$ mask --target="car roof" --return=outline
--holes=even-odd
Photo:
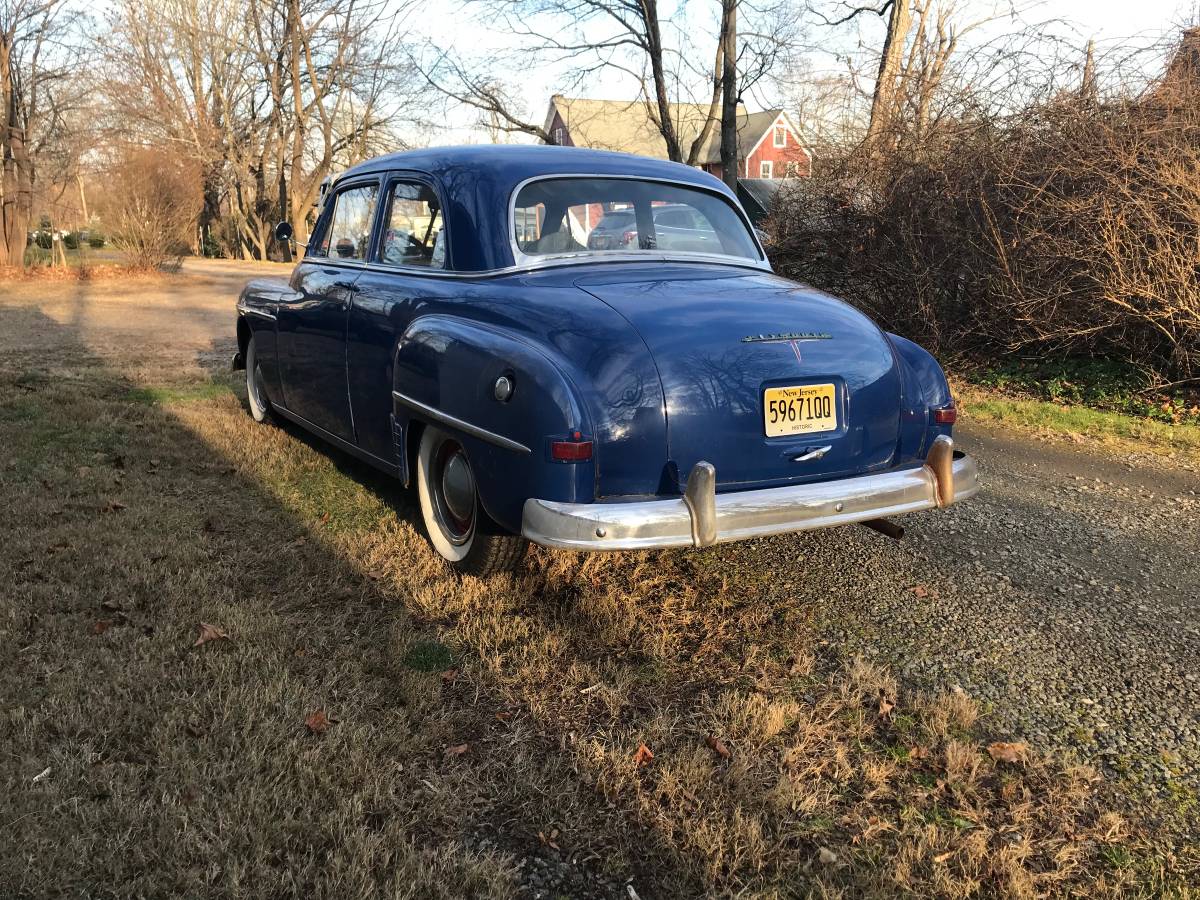
[[[684,164],[622,153],[583,148],[541,145],[465,145],[410,150],[377,157],[358,164],[339,175],[338,181],[361,174],[391,170],[412,170],[443,178],[473,169],[488,180],[508,182],[512,186],[534,177],[571,174],[616,175],[661,179],[693,184],[711,189],[724,187],[720,180],[698,169]]]

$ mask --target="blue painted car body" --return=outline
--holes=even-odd
[[[529,262],[513,245],[513,194],[530,179],[561,175],[637,178],[689,185],[726,197],[744,219],[734,195],[715,177],[683,165],[579,148],[510,147],[435,148],[373,159],[339,176],[330,191],[373,181],[384,191],[392,178],[419,182],[435,190],[444,213],[447,271],[383,265],[378,258],[382,213],[378,211],[367,263],[305,256],[288,281],[261,280],[248,283],[239,300],[238,336],[243,349],[253,333],[269,402],[287,417],[406,482],[412,478],[416,434],[435,410],[439,421],[468,423],[458,435],[474,466],[480,501],[489,515],[507,530],[521,532],[523,505],[531,498],[577,504],[680,498],[698,461],[715,466],[717,494],[813,483],[922,466],[937,436],[951,433],[932,413],[953,403],[942,370],[929,354],[908,340],[884,332],[856,309],[822,292],[772,274],[768,261],[674,257],[652,253]],[[818,436],[765,437],[762,392],[769,387],[833,382],[837,387],[838,429]],[[551,458],[550,443],[579,433],[593,441],[591,460],[563,463]],[[502,374],[512,378],[516,389],[508,402],[496,401],[492,386]],[[742,340],[779,334],[828,335],[827,340]],[[829,447],[822,457],[798,466],[795,459],[817,443]],[[529,452],[502,446],[477,434],[501,435]],[[327,207],[318,214],[314,244],[328,225]]]

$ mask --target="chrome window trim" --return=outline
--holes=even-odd
[[[392,391],[393,398],[411,409],[427,416],[437,422],[461,431],[505,449],[524,454],[531,454],[530,448],[523,444],[448,414],[397,391]]]
[[[365,173],[348,180],[345,184],[336,181],[326,193],[324,200],[335,199],[342,193],[375,184],[377,191],[374,207],[371,214],[371,231],[369,231],[367,256],[363,259],[335,258],[338,264],[360,269],[365,267],[370,261],[375,249],[377,233],[381,224],[381,205],[378,200],[383,192],[383,177],[377,173]],[[306,246],[305,252],[298,262],[310,261],[316,264],[324,264],[334,259],[328,256],[328,249],[321,255],[311,254]],[[325,228],[320,234],[320,240],[324,240],[325,233],[332,224],[332,217],[336,212],[336,201],[327,222],[323,223]],[[321,224],[319,213],[314,231],[318,231]]]
[[[723,192],[703,185],[674,179],[642,176],[579,172],[575,173],[564,172],[533,176],[518,183],[510,195],[508,213],[508,232],[510,248],[516,265],[530,267],[544,261],[556,262],[562,264],[576,264],[580,261],[596,262],[611,258],[634,259],[651,262],[710,262],[773,271],[753,226],[740,203]],[[760,256],[759,260],[720,254],[686,253],[662,253],[655,251],[594,251],[541,255],[524,254],[516,241],[516,199],[525,187],[535,182],[567,179],[600,179],[649,182],[705,192],[729,204],[740,219]]]
[[[380,204],[379,237],[373,257],[365,262],[365,267],[377,266],[388,271],[409,274],[421,274],[426,272],[436,274],[449,272],[453,261],[451,242],[452,237],[445,212],[446,208],[440,187],[432,177],[416,170],[391,170],[383,180],[382,192],[386,201],[386,209]],[[437,268],[396,263],[388,263],[382,259],[383,237],[394,198],[394,187],[401,183],[418,185],[428,188],[435,196],[439,204],[442,223],[441,231],[446,234],[445,241],[446,256],[443,265]]]
[[[456,271],[402,267],[376,263],[360,264],[320,257],[305,257],[297,263],[318,266],[339,266],[381,274],[465,280],[480,280],[516,274],[532,273],[542,270],[587,264],[596,265],[635,262],[682,262],[689,263],[702,262],[755,271],[773,271],[769,266],[748,259],[740,263],[733,257],[694,254],[686,258],[662,255],[647,251],[614,253],[610,256],[598,256],[596,251],[591,251],[585,256],[576,255],[572,258],[557,256],[534,262],[476,271]]]

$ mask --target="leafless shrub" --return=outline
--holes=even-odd
[[[200,179],[195,167],[178,157],[161,150],[132,148],[121,153],[110,172],[104,200],[104,217],[112,231],[112,243],[122,253],[129,267],[140,269],[155,269],[178,259],[188,248],[203,201]]]
[[[1054,94],[1014,112],[958,120],[924,136],[916,148],[910,135],[891,149],[864,146],[827,161],[822,172],[783,201],[774,221],[774,257],[785,272],[842,293],[894,328],[942,348],[950,346],[999,354],[1021,350],[1116,357],[1183,379],[1200,373],[1200,32],[1192,30],[1163,78],[1133,96],[1099,98],[1090,77],[1079,90]]]

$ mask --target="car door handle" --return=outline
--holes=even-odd
[[[827,453],[832,449],[832,445],[826,445],[820,447],[812,448],[803,453],[793,457],[793,461],[798,462],[804,462],[822,458]]]

